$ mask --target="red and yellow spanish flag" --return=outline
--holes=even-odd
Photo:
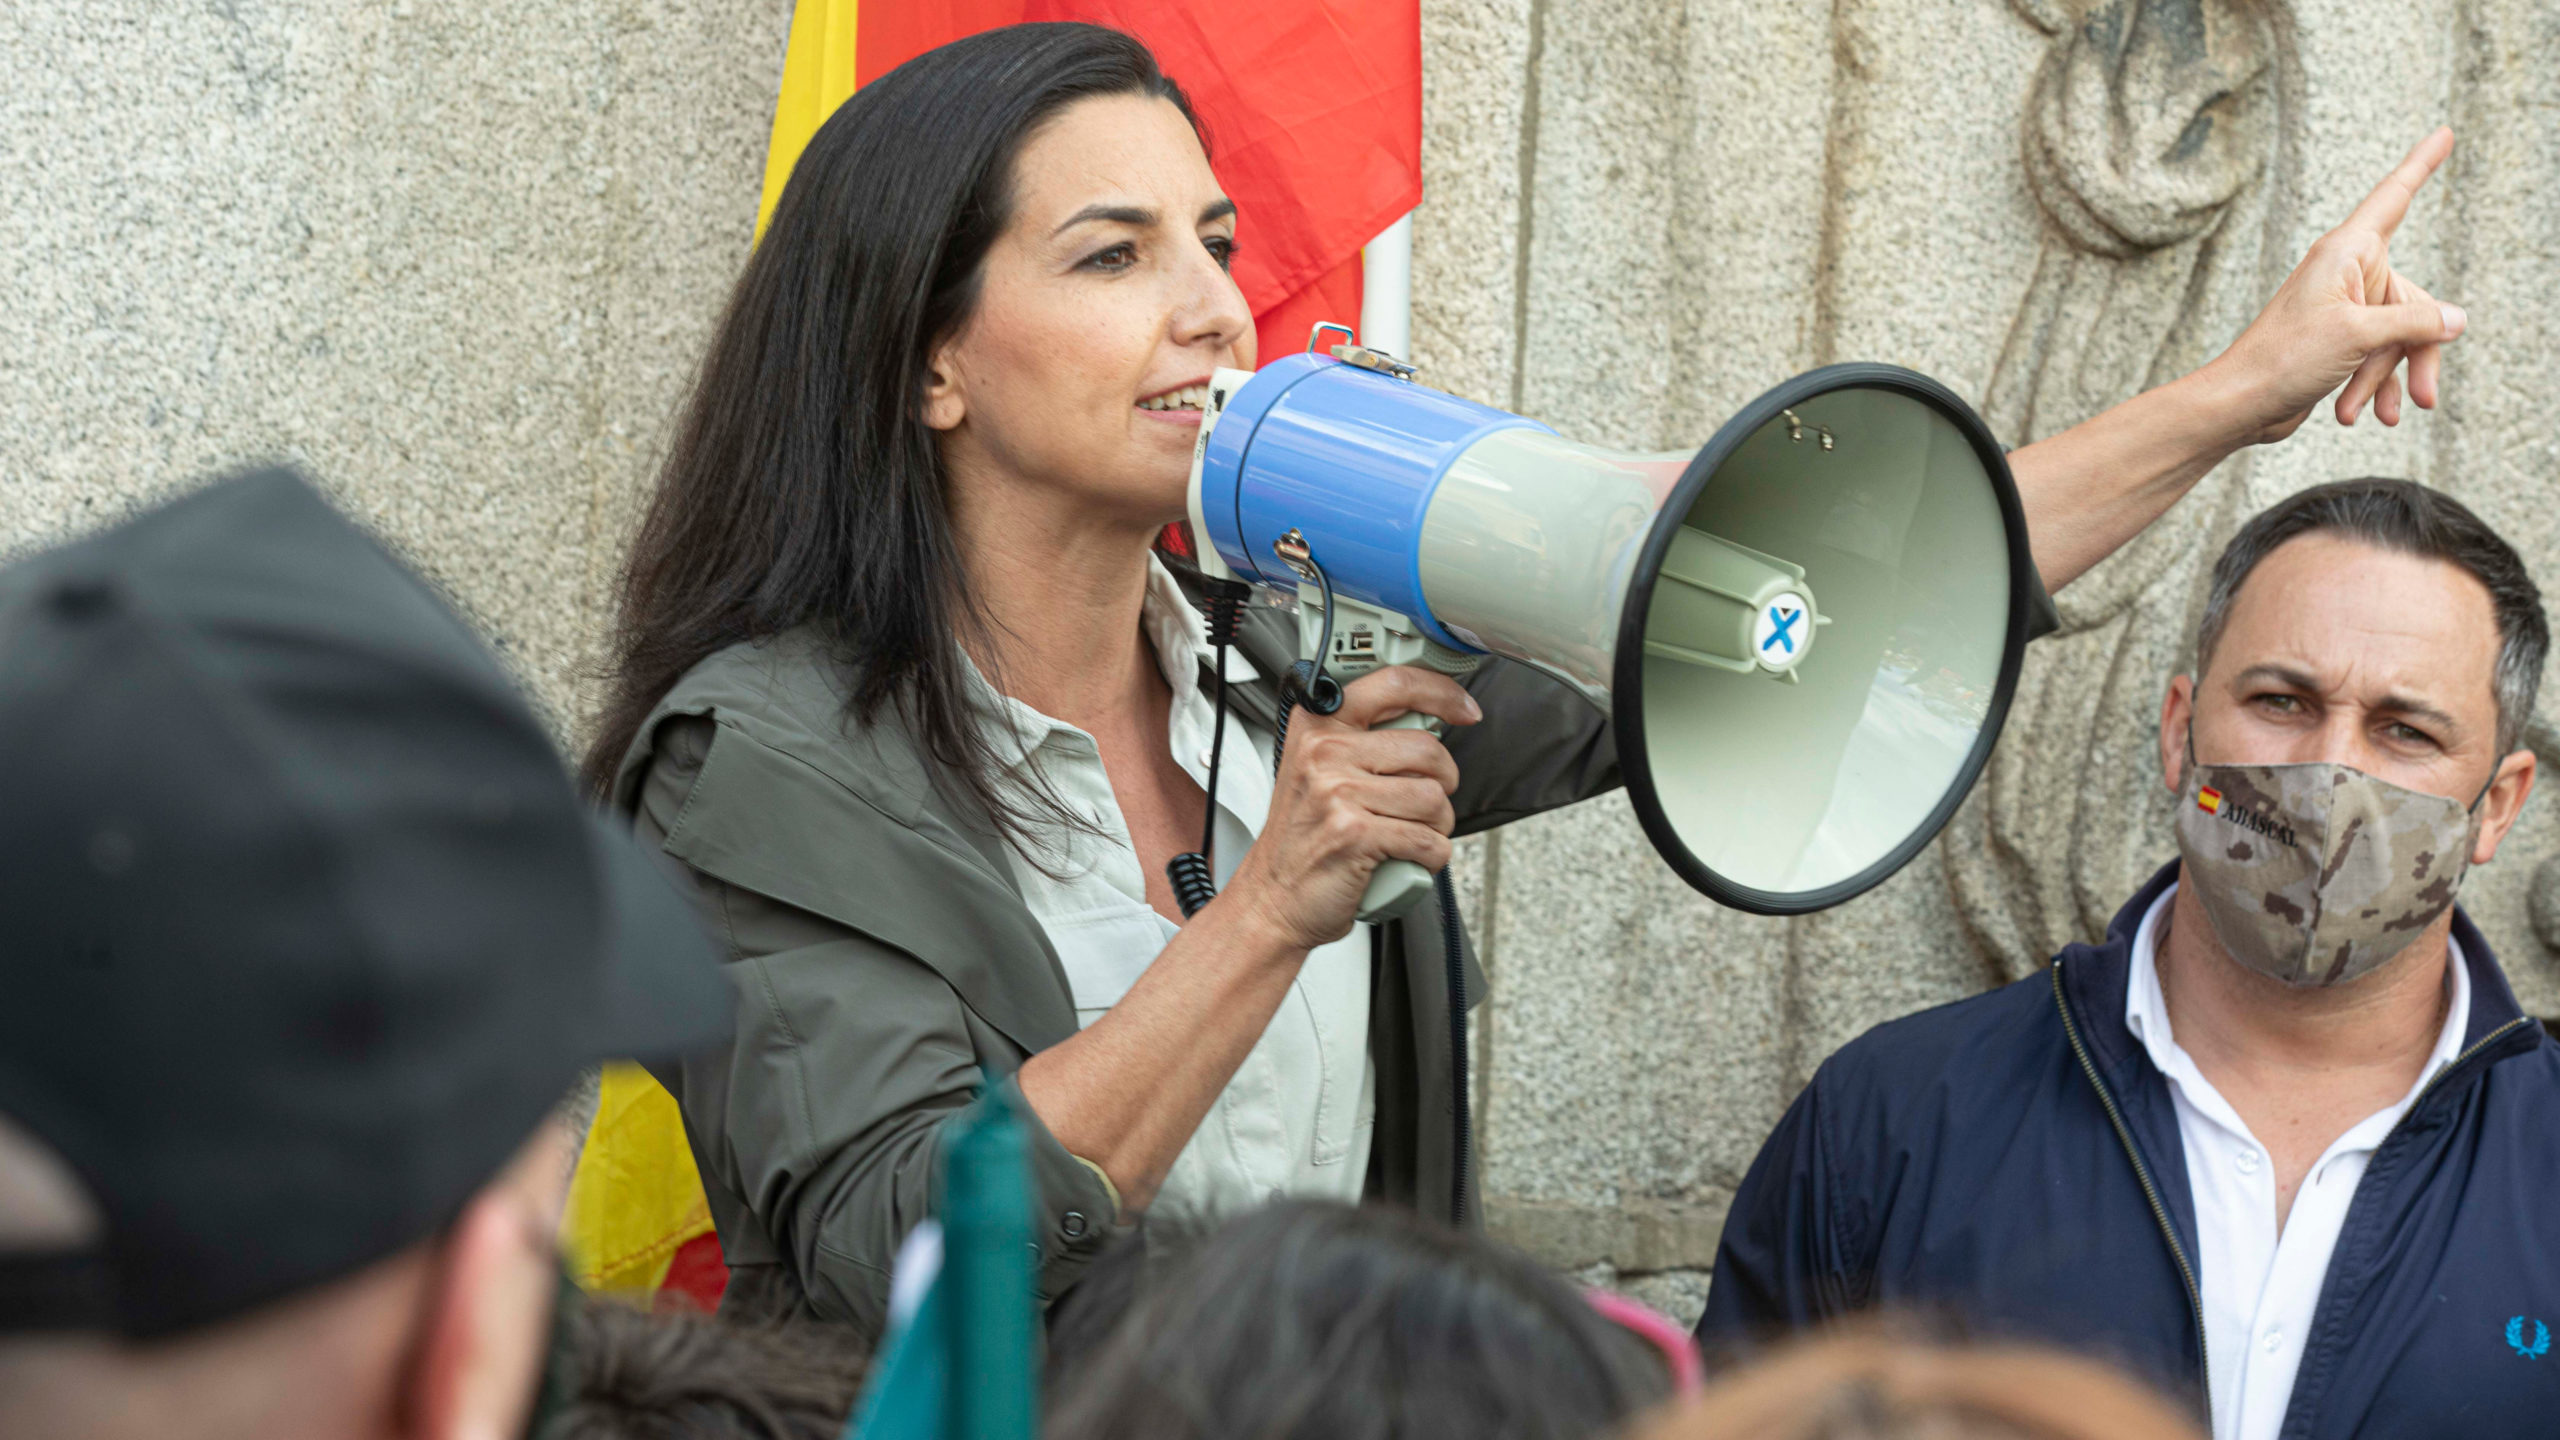
[[[2218,814],[2223,802],[2223,795],[2218,789],[2208,786],[2199,786],[2197,798],[2197,807],[2205,812]]]
[[[810,136],[859,85],[936,46],[981,30],[1027,21],[1084,21],[1118,27],[1145,42],[1192,101],[1210,141],[1214,169],[1239,209],[1240,247],[1233,272],[1258,325],[1260,355],[1266,362],[1303,347],[1313,322],[1358,320],[1361,310],[1360,249],[1419,203],[1422,102],[1419,0],[797,0],[768,152],[757,225],[759,235]],[[572,1186],[563,1239],[587,1289],[713,1307],[727,1281],[700,1182],[674,1100],[636,1065],[605,1070],[599,1106]]]
[[[1017,22],[1078,20],[1113,26],[1143,40],[1194,103],[1210,142],[1215,170],[1239,208],[1240,246],[1234,274],[1260,330],[1260,355],[1266,361],[1302,347],[1316,320],[1358,320],[1361,247],[1415,207],[1420,198],[1421,78],[1419,0],[806,0],[798,0],[769,151],[759,231],[811,134],[856,87],[916,55],[967,34]]]
[[[563,1245],[581,1286],[591,1293],[618,1295],[650,1306],[663,1302],[714,1309],[728,1279],[703,1189],[675,1099],[636,1064],[606,1065],[596,1114],[586,1137],[564,1215]]]

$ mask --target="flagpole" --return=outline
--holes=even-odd
[[[1412,359],[1411,330],[1412,213],[1406,213],[1362,249],[1362,299],[1359,335],[1361,344],[1405,359]]]

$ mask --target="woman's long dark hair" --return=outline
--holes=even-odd
[[[936,779],[1008,835],[1051,808],[1043,796],[999,789],[967,696],[961,632],[979,624],[950,521],[935,435],[921,419],[932,350],[970,318],[983,259],[1009,220],[1016,157],[1032,133],[1074,101],[1130,93],[1190,105],[1138,40],[1101,26],[1051,22],[995,29],[933,49],[864,86],[822,125],[803,152],[713,337],[622,574],[603,710],[581,773],[601,799],[651,709],[686,671],[727,646],[816,625],[845,673],[850,716],[865,723],[887,709],[909,730]]]

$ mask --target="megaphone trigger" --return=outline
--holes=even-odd
[[[1478,668],[1483,657],[1442,646],[1422,635],[1407,616],[1341,597],[1300,529],[1292,527],[1274,540],[1273,551],[1299,578],[1300,659],[1292,665],[1283,686],[1284,712],[1276,755],[1285,755],[1287,706],[1292,703],[1320,714],[1335,714],[1343,703],[1338,677],[1353,679],[1389,665],[1415,665],[1459,678]],[[1357,918],[1374,924],[1404,914],[1433,893],[1432,873],[1410,861],[1390,860],[1380,863],[1363,894]],[[1444,726],[1433,716],[1408,711],[1378,723],[1372,729],[1419,729],[1438,736]]]
[[[1349,628],[1350,640],[1363,648],[1357,659],[1344,660],[1338,651],[1336,662],[1347,667],[1353,676],[1391,664],[1410,664],[1459,678],[1479,667],[1482,657],[1450,651],[1420,637],[1381,627],[1374,640],[1368,627],[1376,613],[1369,617],[1354,617]],[[1357,917],[1363,922],[1377,923],[1406,913],[1434,893],[1431,872],[1411,861],[1389,860],[1380,863],[1364,892]],[[1372,730],[1412,729],[1438,736],[1446,729],[1438,718],[1410,710],[1373,725]]]

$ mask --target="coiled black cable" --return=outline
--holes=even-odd
[[[1333,633],[1335,602],[1328,574],[1310,554],[1303,563],[1312,571],[1320,592],[1322,604],[1318,642],[1313,657],[1292,663],[1280,685],[1281,706],[1275,741],[1275,775],[1284,749],[1288,714],[1299,705],[1320,715],[1330,715],[1339,710],[1343,701],[1341,686],[1325,672]]]
[[[1207,771],[1202,843],[1198,851],[1176,855],[1167,863],[1167,875],[1176,900],[1187,921],[1216,896],[1214,856],[1218,784],[1227,711],[1226,674],[1228,651],[1239,633],[1242,612],[1251,590],[1239,581],[1202,577],[1207,599],[1206,615],[1208,638],[1215,647],[1214,706],[1213,734]]]
[[[1334,600],[1328,574],[1310,554],[1304,562],[1313,573],[1322,597],[1323,609],[1315,658],[1295,661],[1284,674],[1279,687],[1279,707],[1275,723],[1274,772],[1276,777],[1284,754],[1290,716],[1300,705],[1320,715],[1330,715],[1339,710],[1343,701],[1341,686],[1325,673],[1324,662],[1329,656],[1333,624]]]
[[[1199,852],[1187,852],[1173,857],[1167,864],[1167,875],[1176,901],[1186,920],[1197,914],[1216,894],[1214,875],[1207,857]]]

